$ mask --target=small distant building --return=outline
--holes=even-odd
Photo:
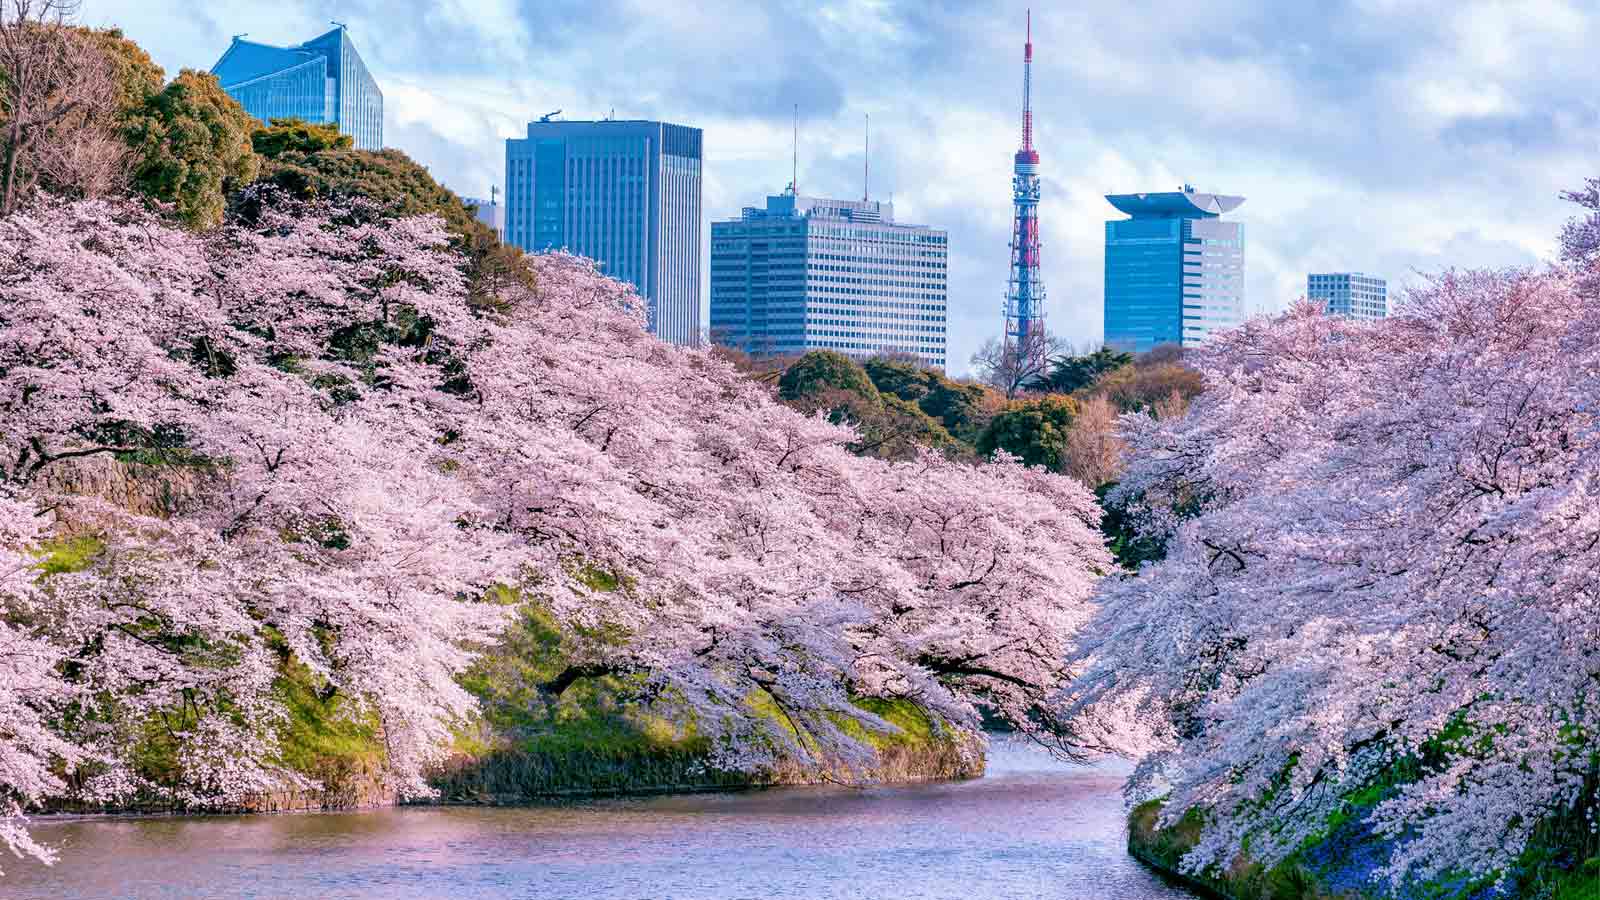
[[[1221,220],[1223,215],[1243,204],[1245,197],[1196,192],[1190,185],[1175,192],[1107,195],[1107,201],[1131,218],[1106,222],[1104,299],[1105,309],[1105,344],[1112,349],[1141,353],[1163,344],[1193,346],[1204,342],[1212,332],[1240,325],[1244,319],[1244,231],[1242,223]]]
[[[914,354],[925,365],[944,368],[946,361],[948,237],[945,231],[922,225],[896,223],[891,203],[806,197],[791,192],[767,198],[765,208],[745,207],[740,218],[711,223],[710,328],[712,340],[759,355],[784,355],[828,348],[859,359],[886,352]]]
[[[1306,294],[1309,300],[1321,303],[1328,314],[1363,320],[1382,319],[1388,315],[1386,280],[1356,272],[1308,274]]]
[[[564,250],[595,260],[605,274],[632,284],[648,304],[651,331],[664,340],[688,346],[699,342],[701,331],[702,130],[663,122],[634,120],[552,121],[548,118],[527,125],[526,138],[506,140],[506,241],[530,253]]]
[[[478,198],[464,197],[462,202],[475,209],[475,217],[481,222],[490,227],[501,240],[505,240],[505,207],[495,199],[485,200]]]
[[[383,148],[383,96],[349,38],[346,29],[341,26],[297,46],[281,47],[245,40],[238,35],[211,70],[225,92],[237,100],[249,114],[264,121],[274,118],[298,118],[311,123],[337,123],[340,132],[351,137],[356,148],[374,150]]]

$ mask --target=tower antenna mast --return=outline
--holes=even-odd
[[[797,172],[798,144],[798,104],[794,104],[793,122],[792,155],[792,169],[791,190],[795,196],[799,197]]]
[[[1005,318],[1005,344],[1015,353],[1033,353],[1037,345],[1034,336],[1043,337],[1045,290],[1040,274],[1040,248],[1038,214],[1040,183],[1038,171],[1039,155],[1033,146],[1033,126],[1031,110],[1031,66],[1033,55],[1031,36],[1031,9],[1027,16],[1024,52],[1022,145],[1014,157],[1013,197],[1014,215],[1009,282],[1004,310]]]
[[[869,200],[870,192],[870,114],[865,114],[865,138],[864,161],[864,181],[863,202]]]

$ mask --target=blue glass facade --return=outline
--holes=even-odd
[[[1387,287],[1384,279],[1353,272],[1310,274],[1307,281],[1307,299],[1323,304],[1328,314],[1363,320],[1378,319],[1387,317]]]
[[[653,121],[539,121],[528,125],[526,138],[506,141],[506,240],[528,252],[564,250],[596,260],[606,274],[631,283],[649,304],[651,329],[663,339],[682,344],[696,343],[700,336],[700,269],[702,202],[702,132],[698,129]]]
[[[1198,193],[1187,187],[1180,192],[1107,196],[1108,202],[1132,218],[1105,222],[1105,344],[1114,349],[1143,353],[1165,343],[1192,346],[1203,342],[1212,332],[1238,325],[1243,321],[1244,233],[1241,223],[1221,221],[1221,215],[1241,205],[1244,198]]]
[[[274,118],[299,118],[309,122],[337,124],[341,132],[352,137],[356,148],[374,150],[383,148],[383,100],[381,92],[342,27],[293,47],[278,47],[235,38],[212,69],[224,91],[236,99],[249,114],[264,121]]]
[[[829,348],[861,359],[882,352],[913,353],[926,365],[944,368],[946,361],[947,271],[948,243],[946,232],[924,226],[894,223],[892,204],[804,197],[788,193],[768,197],[765,209],[745,208],[740,219],[712,223],[710,326],[713,340],[759,355],[782,355]]]

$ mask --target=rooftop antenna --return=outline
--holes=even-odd
[[[865,141],[864,164],[864,182],[863,203],[869,199],[870,175],[870,114],[865,114]]]
[[[540,117],[540,122],[551,122],[555,116],[559,115],[562,111],[560,108],[551,112],[547,113]]]
[[[790,187],[793,195],[798,197],[797,163],[798,133],[798,103],[794,105],[793,117],[792,174]]]
[[[240,33],[232,36],[232,41],[237,41],[244,37],[248,36],[248,33]]]
[[[498,191],[498,187],[494,185],[491,185],[491,205],[496,205],[496,200]]]
[[[336,21],[330,20],[330,24],[333,24],[341,30],[347,30],[347,26],[343,23]]]

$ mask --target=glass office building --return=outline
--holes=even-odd
[[[1339,273],[1309,274],[1307,282],[1307,299],[1323,304],[1328,314],[1363,320],[1378,319],[1387,317],[1387,287],[1384,279],[1353,272]]]
[[[237,100],[249,114],[264,121],[274,118],[297,118],[314,123],[336,123],[341,133],[351,136],[357,149],[377,150],[383,147],[383,96],[342,26],[306,42],[292,47],[279,47],[236,38],[211,70],[225,92]]]
[[[702,130],[655,121],[543,121],[528,123],[526,139],[507,139],[506,155],[505,240],[529,252],[563,250],[595,260],[605,274],[631,283],[648,304],[652,332],[677,344],[697,344],[701,333],[700,298],[702,195]]]
[[[1203,342],[1212,332],[1241,324],[1244,317],[1244,237],[1242,224],[1220,219],[1243,203],[1244,197],[1199,193],[1186,184],[1180,192],[1107,195],[1108,202],[1131,218],[1105,222],[1105,345],[1118,350],[1143,353],[1161,344],[1195,345]]]
[[[806,197],[790,193],[768,197],[765,209],[746,207],[739,219],[712,223],[710,320],[712,340],[759,355],[782,355],[827,348],[862,359],[884,351],[915,354],[926,366],[945,367],[946,334],[948,238],[943,230],[894,222],[892,204]]]

